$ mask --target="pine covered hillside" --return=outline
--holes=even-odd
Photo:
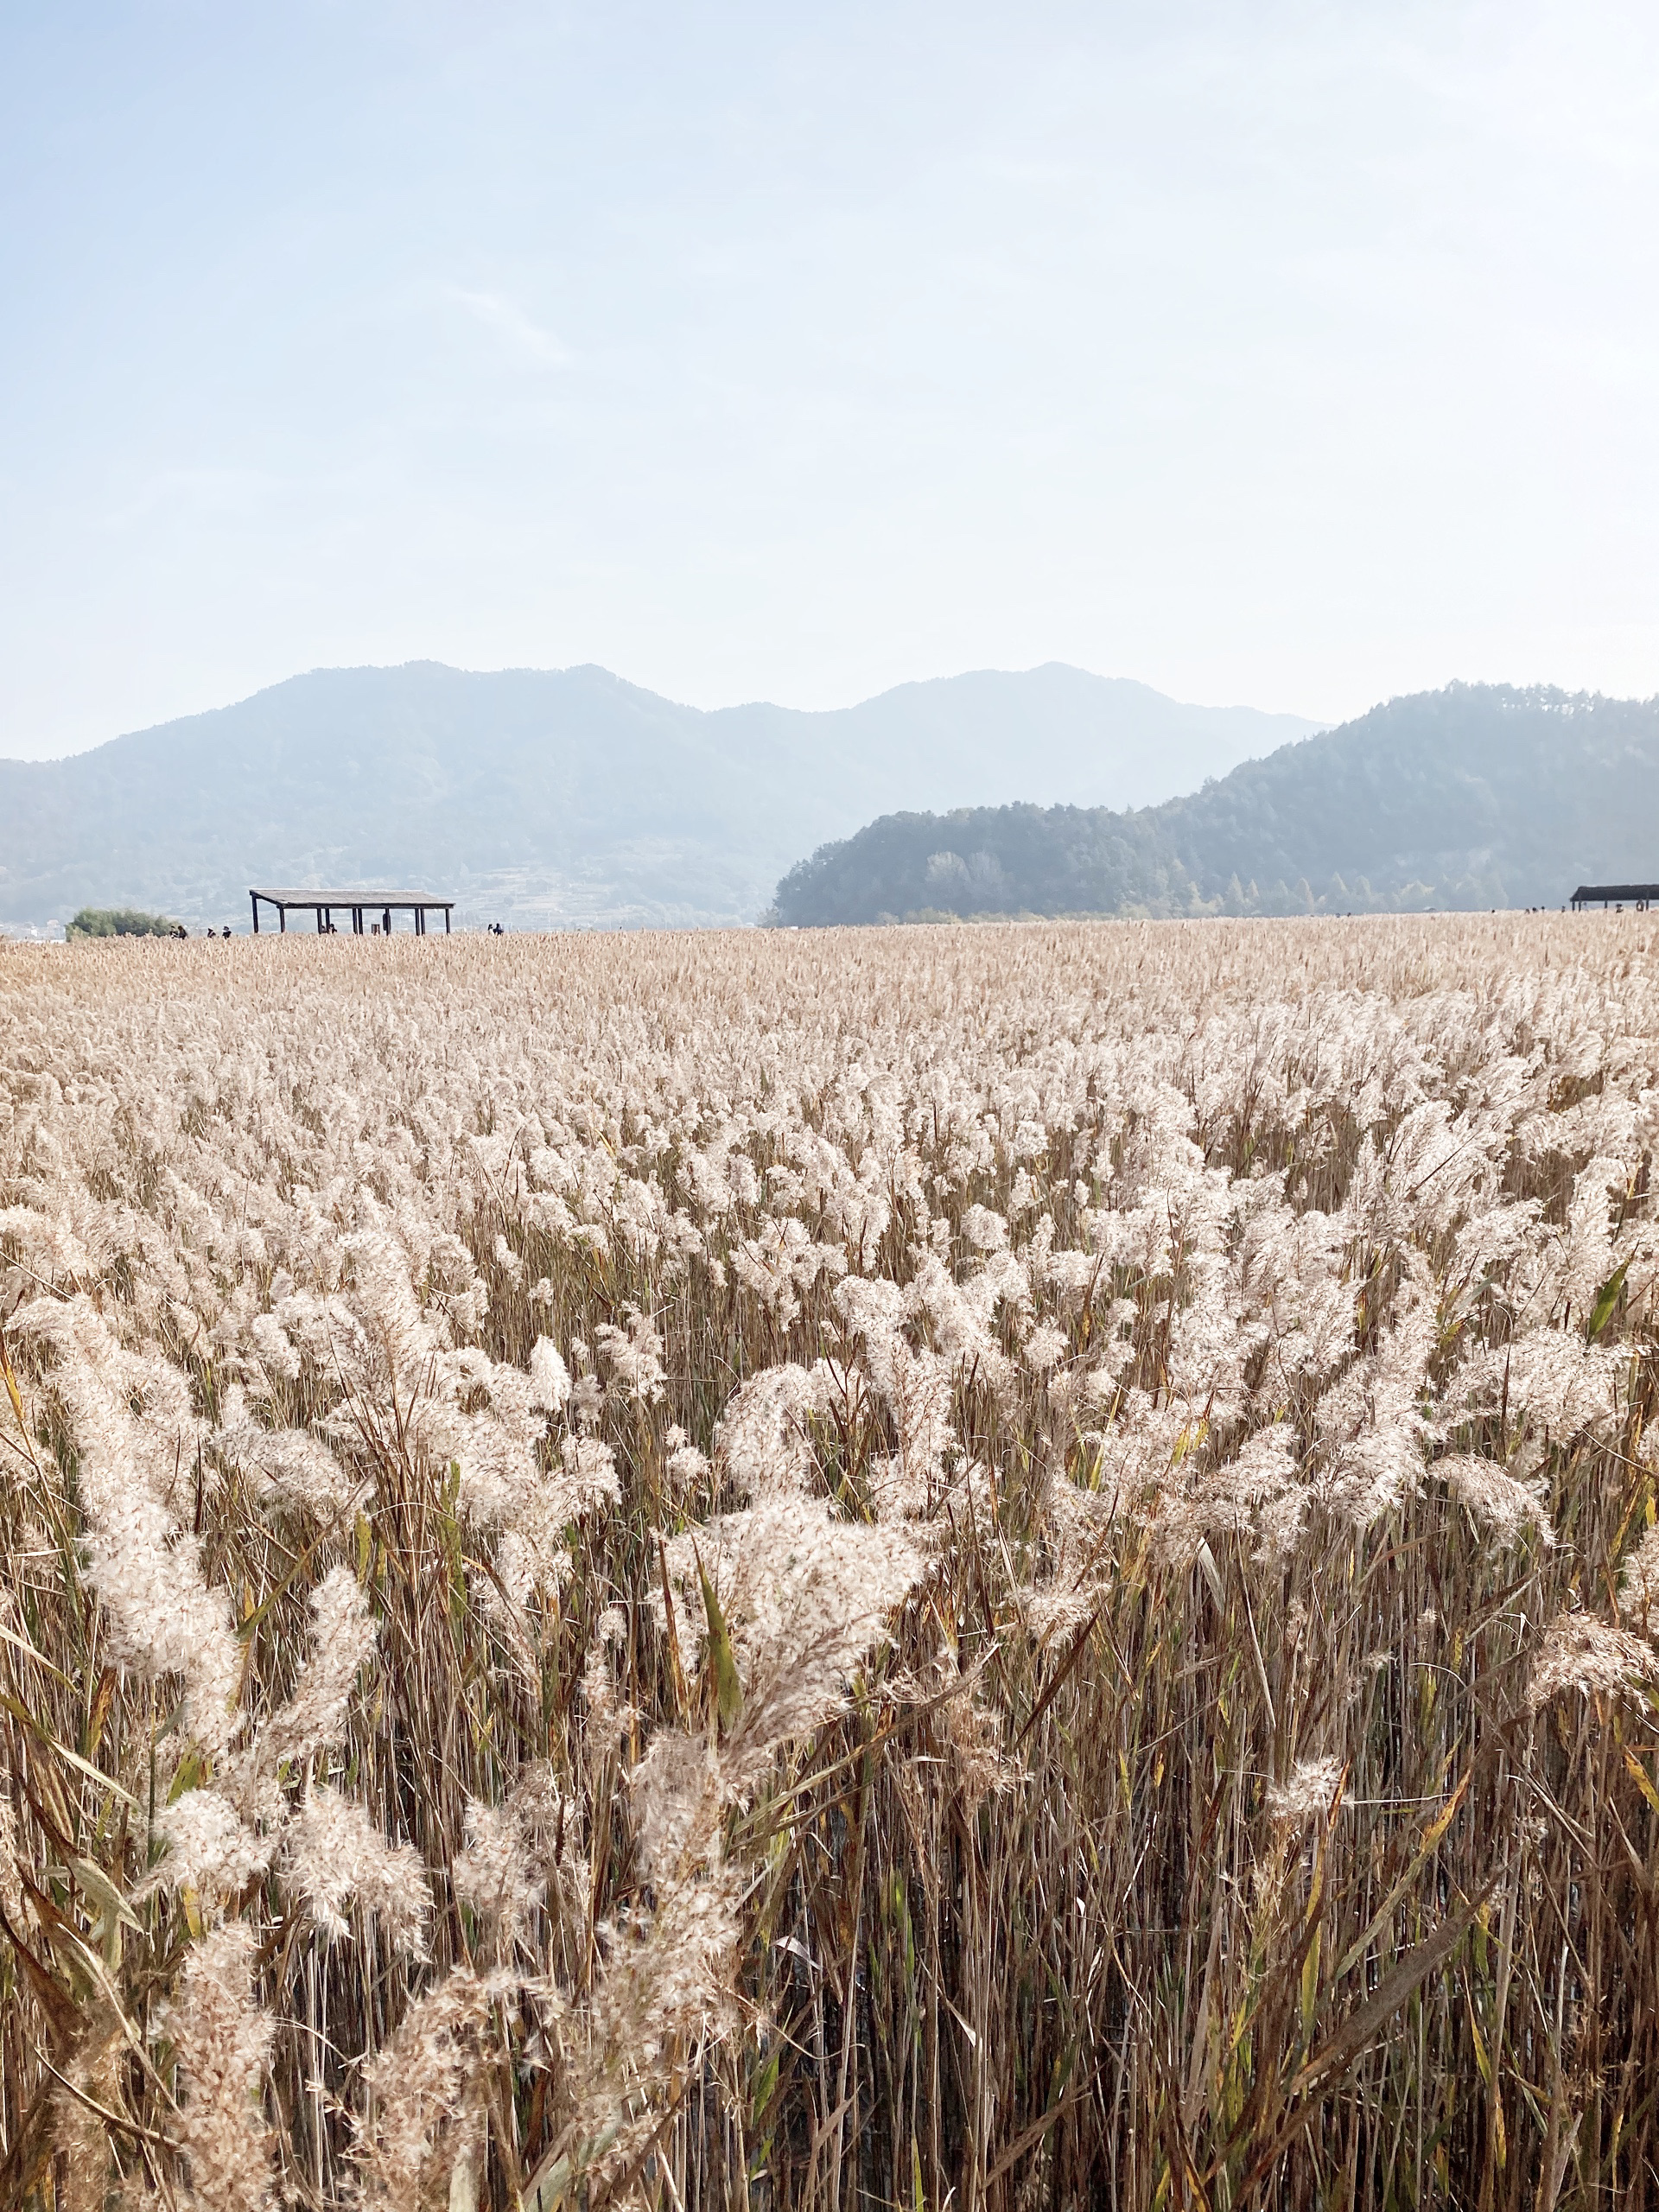
[[[1136,683],[1054,664],[1017,674],[987,671],[899,688],[850,709],[812,714],[760,703],[706,713],[653,695],[595,667],[478,674],[428,664],[321,671],[294,678],[235,705],[130,735],[67,760],[0,763],[0,922],[39,925],[86,906],[156,907],[195,924],[246,918],[249,885],[407,882],[454,892],[468,915],[527,925],[685,925],[753,920],[792,857],[887,809],[1036,798],[1146,805],[1316,727],[1300,717],[1184,706]]]
[[[1141,811],[1028,804],[888,816],[798,864],[779,883],[773,917],[785,925],[854,923],[944,913],[1268,913],[1560,906],[1580,880],[1659,880],[1659,701],[1618,701],[1552,689],[1458,684],[1393,701],[1338,728],[1286,745],[1183,798]]]

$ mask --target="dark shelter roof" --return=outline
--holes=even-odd
[[[453,899],[422,892],[368,888],[337,888],[330,889],[251,889],[251,895],[276,906],[304,907],[403,907],[448,908],[454,903]]]
[[[1573,893],[1573,903],[1593,901],[1617,902],[1643,900],[1659,900],[1659,883],[1646,884],[1581,885]]]

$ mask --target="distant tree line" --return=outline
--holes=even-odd
[[[1659,702],[1618,702],[1549,690],[1461,685],[1393,702],[1342,728],[1288,746],[1160,807],[1135,811],[1016,804],[886,816],[798,863],[780,881],[769,919],[785,925],[1013,915],[1192,915],[1469,909],[1562,903],[1580,879],[1659,878]]]
[[[1379,891],[1361,875],[1241,880],[1236,874],[1208,893],[1146,814],[1123,817],[1104,810],[1020,805],[884,817],[850,839],[823,847],[781,880],[769,920],[788,925],[944,920],[987,916],[1047,918],[1096,914],[1167,918],[1219,913],[1283,915],[1311,912],[1389,911],[1499,904],[1500,885],[1473,878],[1450,884],[1395,883]]]
[[[70,939],[130,936],[176,937],[181,931],[181,925],[171,918],[136,909],[82,907],[66,926],[66,937]]]

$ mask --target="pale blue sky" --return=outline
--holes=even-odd
[[[1062,658],[1194,699],[1336,715],[1456,676],[1659,691],[1659,10],[1582,0],[1096,4],[558,4],[0,1],[0,753],[55,753],[240,695],[307,666],[430,657],[474,667],[595,661],[681,700],[841,704],[911,677]]]

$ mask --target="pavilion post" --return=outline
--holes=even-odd
[[[286,925],[286,906],[279,902],[279,925],[281,932],[285,934]]]
[[[257,893],[250,893],[252,910],[252,928],[255,934],[259,933],[260,926],[258,907],[259,904]]]
[[[445,914],[445,934],[450,933],[450,909],[447,905],[444,909]]]

